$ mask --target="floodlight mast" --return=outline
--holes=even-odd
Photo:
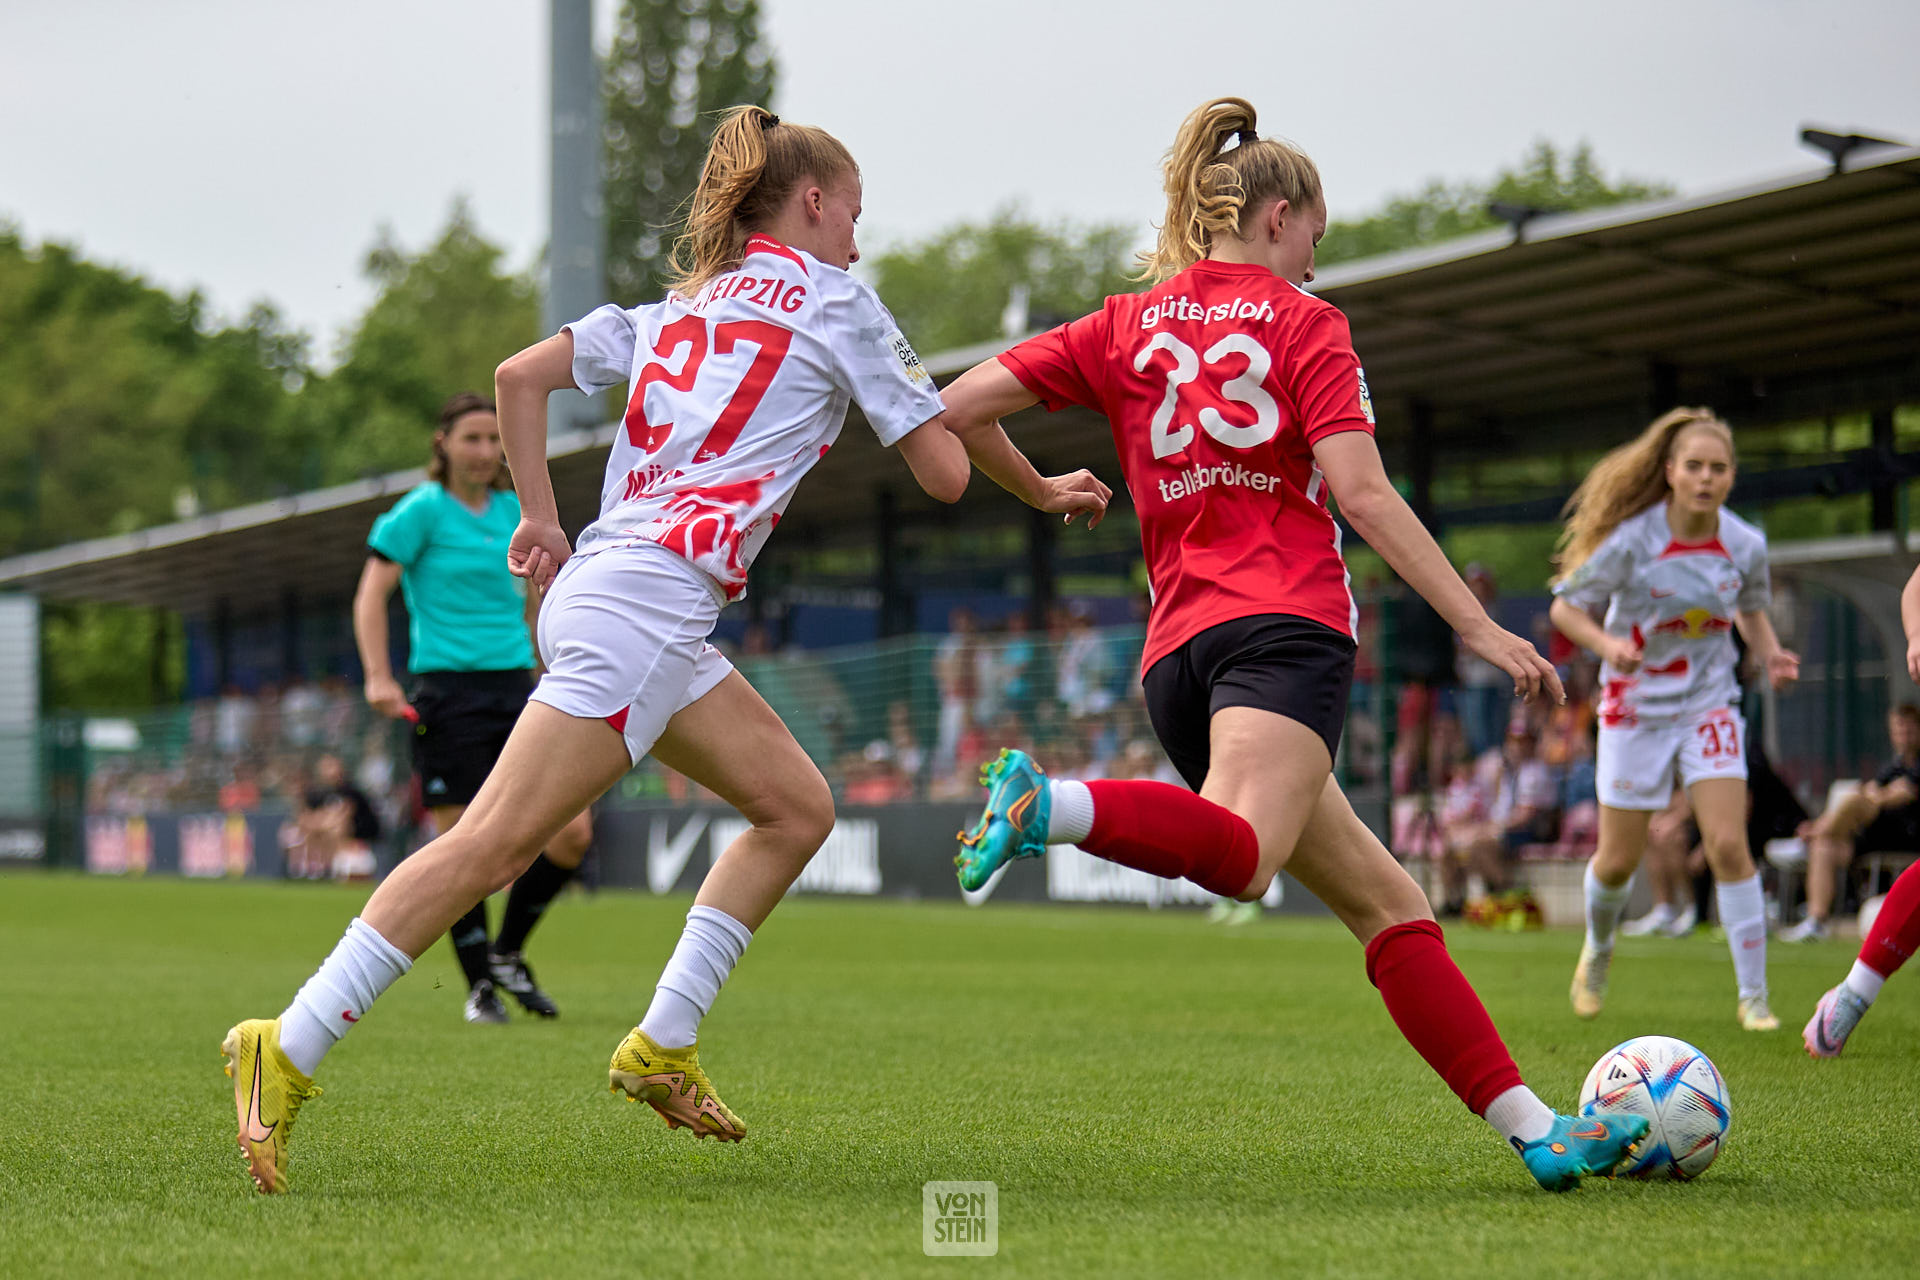
[[[599,69],[593,46],[593,0],[550,0],[550,223],[546,288],[543,303],[543,334],[552,334],[607,300],[603,275],[602,197],[601,192],[602,149]],[[592,401],[563,391],[550,400],[550,429],[594,425]]]

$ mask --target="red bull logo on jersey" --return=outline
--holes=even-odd
[[[1205,306],[1182,295],[1178,298],[1166,299],[1144,309],[1141,318],[1141,329],[1152,329],[1166,320],[1183,320],[1210,323],[1226,320],[1247,320],[1270,321],[1276,317],[1270,301],[1251,302],[1237,297],[1230,302]]]
[[[1683,639],[1695,640],[1730,631],[1733,625],[1730,619],[1714,615],[1709,609],[1696,607],[1687,610],[1679,616],[1655,623],[1650,629],[1651,634],[1658,635],[1667,634]]]

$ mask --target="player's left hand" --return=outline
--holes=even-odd
[[[1556,705],[1565,703],[1566,697],[1559,676],[1551,664],[1528,641],[1501,628],[1490,620],[1470,634],[1462,633],[1462,638],[1477,655],[1508,674],[1515,680],[1515,695],[1528,702],[1544,691]]]
[[[1766,662],[1766,674],[1773,689],[1780,690],[1797,681],[1799,677],[1799,658],[1797,654],[1784,649],[1779,649],[1768,655]]]
[[[1920,639],[1916,639],[1910,642],[1907,654],[1907,667],[1910,677],[1916,684],[1920,684]]]
[[[1104,517],[1111,497],[1111,490],[1088,470],[1082,469],[1059,476],[1044,477],[1044,487],[1039,501],[1034,504],[1041,511],[1064,514],[1064,523],[1071,524],[1077,515],[1086,514],[1088,530],[1095,529]]]
[[[528,579],[537,590],[544,591],[572,553],[567,537],[558,524],[523,517],[510,539],[507,556],[509,570],[516,576]]]

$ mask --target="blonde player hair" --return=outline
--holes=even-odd
[[[727,109],[716,129],[690,204],[684,230],[676,240],[670,260],[669,288],[689,297],[709,281],[740,265],[747,236],[770,220],[804,178],[823,185],[860,171],[844,145],[820,128],[787,123],[763,107],[744,105]]]
[[[1286,199],[1294,208],[1305,209],[1322,201],[1322,181],[1313,160],[1287,142],[1257,137],[1255,108],[1243,98],[1225,97],[1207,102],[1185,118],[1163,164],[1163,185],[1169,202],[1154,250],[1139,255],[1140,279],[1156,285],[1208,256],[1220,236],[1242,236],[1245,220],[1276,199]],[[1238,143],[1229,149],[1226,145],[1231,138]]]
[[[1665,469],[1684,436],[1694,432],[1712,435],[1726,446],[1730,462],[1735,458],[1731,429],[1709,409],[1701,407],[1675,408],[1651,423],[1636,439],[1607,453],[1572,494],[1562,512],[1565,524],[1555,555],[1558,582],[1577,569],[1622,522],[1667,498],[1670,492]]]

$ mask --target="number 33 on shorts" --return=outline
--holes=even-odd
[[[1602,804],[1623,809],[1654,810],[1664,808],[1676,783],[1683,787],[1702,780],[1748,777],[1744,749],[1745,719],[1733,708],[1717,708],[1702,714],[1664,723],[1600,728],[1597,767],[1598,798]]]

